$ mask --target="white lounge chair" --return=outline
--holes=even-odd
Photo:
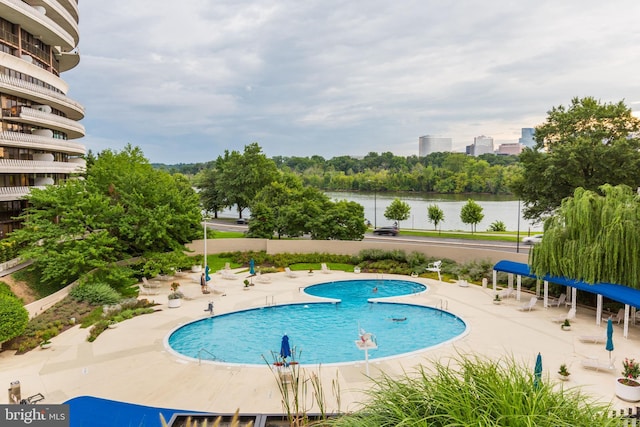
[[[224,268],[220,270],[217,271],[218,274],[223,274],[225,272],[229,272],[231,271],[230,264],[229,262],[226,262]]]
[[[515,297],[515,292],[513,288],[506,288],[508,289],[503,289],[498,295],[503,299],[511,297]]]
[[[321,272],[324,273],[330,273],[331,271],[329,267],[328,267],[326,263],[322,263],[321,266]]]
[[[239,278],[240,277],[229,270],[223,270],[221,273],[223,279],[231,280],[235,280]]]
[[[287,277],[293,278],[297,277],[297,274],[291,271],[289,267],[286,267],[285,269],[285,273]]]
[[[156,281],[148,281],[148,279],[146,277],[142,277],[143,286],[147,288],[160,288],[161,286],[160,282]]]
[[[565,304],[566,298],[566,294],[562,293],[559,297],[558,299],[554,299],[549,302],[548,305],[548,306],[552,307],[550,306],[560,307],[560,305]]]
[[[354,271],[352,271],[356,274],[359,274],[361,271],[360,267],[356,266],[355,268],[354,266]]]
[[[551,319],[553,322],[560,323],[564,322],[566,320],[574,320],[576,316],[576,309],[572,308],[565,315],[557,316]]]
[[[617,322],[619,325],[621,321],[624,321],[624,315],[625,311],[624,308],[620,308],[617,314],[616,315],[611,317],[612,322]]]
[[[439,280],[439,281],[443,281],[441,279],[441,266],[442,262],[443,261],[439,260],[432,263],[429,263],[426,269],[424,270],[431,272],[437,272]]]
[[[538,300],[537,297],[531,297],[530,301],[524,304],[518,308],[518,310],[523,311],[531,311],[534,307],[536,304]]]
[[[261,272],[257,272],[256,274],[255,281],[259,283],[269,283],[271,282],[271,278],[267,276],[261,274]]]
[[[606,334],[602,334],[598,335],[582,335],[577,338],[582,342],[589,343],[604,343],[607,339],[607,338]]]
[[[597,371],[611,371],[611,372],[615,370],[615,357],[610,360],[602,361],[598,359],[594,358],[584,358],[580,361],[583,368],[596,370]]]
[[[138,284],[139,291],[139,295],[149,295],[147,296],[154,295],[158,295],[159,293],[159,289],[157,288],[148,288],[142,285],[143,284]]]

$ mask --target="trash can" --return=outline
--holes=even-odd
[[[10,383],[10,388],[8,389],[9,403],[12,404],[19,404],[21,399],[21,390],[20,381],[14,381]]]

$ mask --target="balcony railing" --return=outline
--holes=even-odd
[[[26,107],[20,107],[20,118],[38,120],[45,122],[57,124],[58,127],[73,132],[75,137],[81,137],[85,135],[85,129],[83,125],[73,120],[53,114]]]
[[[49,30],[51,35],[56,37],[59,39],[59,43],[48,41],[51,45],[63,45],[70,50],[76,46],[75,40],[70,33],[66,31],[59,25],[50,18],[43,14],[33,7],[21,0],[5,0],[24,15],[30,17],[35,22]],[[39,35],[34,30],[26,25],[22,26],[35,35]]]
[[[43,186],[21,186],[17,187],[0,187],[0,201],[7,201],[18,200],[23,198],[28,195],[30,191],[34,188],[42,189],[46,188]]]
[[[77,155],[83,155],[86,153],[86,149],[84,145],[64,140],[35,135],[27,134],[16,132],[4,131],[6,132],[0,132],[0,145],[8,145],[18,147],[39,149],[41,150],[62,152]]]
[[[0,88],[6,87],[8,89],[18,90],[16,88],[21,89],[22,92],[28,91],[32,92],[32,96],[38,97],[45,100],[43,103],[48,103],[50,102],[75,111],[80,115],[78,119],[84,118],[84,107],[77,102],[69,98],[65,95],[42,87],[35,84],[2,74],[0,77]]]
[[[65,162],[54,162],[9,159],[0,159],[0,169],[4,173],[60,173],[67,174],[84,172],[85,168],[82,164]]]

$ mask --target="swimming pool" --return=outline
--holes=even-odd
[[[171,350],[189,358],[241,364],[263,364],[274,361],[274,355],[278,355],[282,336],[287,333],[296,360],[303,364],[324,364],[361,361],[365,358],[363,352],[355,346],[361,328],[375,335],[379,349],[369,351],[369,358],[374,359],[400,355],[431,347],[458,337],[466,331],[466,324],[454,314],[432,308],[405,303],[384,302],[384,298],[413,294],[426,291],[426,286],[410,281],[384,279],[380,280],[355,280],[331,282],[307,287],[305,293],[319,298],[319,302],[283,305],[246,310],[202,319],[180,327],[170,333],[165,342]]]

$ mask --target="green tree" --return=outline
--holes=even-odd
[[[266,157],[257,143],[253,143],[245,146],[243,155],[236,151],[229,152],[225,150],[225,155],[217,160],[216,164],[219,169],[219,176],[215,185],[227,194],[228,205],[236,205],[239,217],[242,218],[242,213],[250,204],[258,192],[264,187],[277,179],[278,172],[274,162]]]
[[[11,295],[0,294],[0,344],[22,334],[26,327],[29,319],[27,310],[24,308],[21,300]]]
[[[471,230],[473,234],[476,230],[476,226],[484,217],[483,208],[473,200],[469,199],[467,203],[462,207],[460,215],[461,221],[466,224],[471,224]]]
[[[591,283],[603,282],[614,283],[640,289],[640,204],[637,196],[631,188],[623,185],[615,186],[605,185],[597,192],[580,188],[575,190],[573,197],[565,199],[555,215],[548,219],[545,225],[544,240],[533,247],[530,255],[532,270],[536,275],[542,276],[549,274],[556,276],[573,278]]]
[[[640,129],[640,120],[632,115],[632,111],[622,102],[605,104],[591,97],[580,99],[574,98],[568,107],[558,106],[549,111],[546,121],[535,129],[536,149],[525,149],[520,156],[521,176],[510,184],[512,189],[526,204],[523,211],[525,218],[542,220],[550,215],[560,206],[563,199],[571,196],[576,188],[580,187],[597,192],[602,184],[637,186],[640,181],[640,139],[637,134]]]
[[[388,220],[393,220],[397,221],[399,226],[399,222],[408,219],[410,214],[410,207],[407,203],[402,201],[398,198],[395,198],[391,203],[385,210],[384,215]]]
[[[104,151],[96,159],[87,173],[86,180],[69,180],[57,186],[50,186],[44,189],[34,189],[29,196],[29,207],[23,216],[23,228],[12,233],[11,239],[27,246],[20,255],[34,262],[29,268],[40,275],[40,280],[49,285],[59,287],[66,285],[93,268],[103,267],[109,262],[151,251],[163,252],[174,249],[183,249],[183,245],[199,236],[201,215],[197,195],[186,178],[179,174],[172,176],[166,172],[155,170],[143,156],[139,148],[128,146],[122,152]]]
[[[440,207],[439,209],[439,206],[434,204],[430,204],[428,207],[428,221],[434,224],[434,230],[436,230],[439,223],[443,221],[444,219],[444,213]]]
[[[213,212],[214,218],[218,218],[218,212],[229,206],[229,203],[224,190],[218,183],[220,173],[214,162],[212,166],[202,170],[195,176],[193,180],[195,187],[199,189],[199,196],[203,209],[207,212]]]

